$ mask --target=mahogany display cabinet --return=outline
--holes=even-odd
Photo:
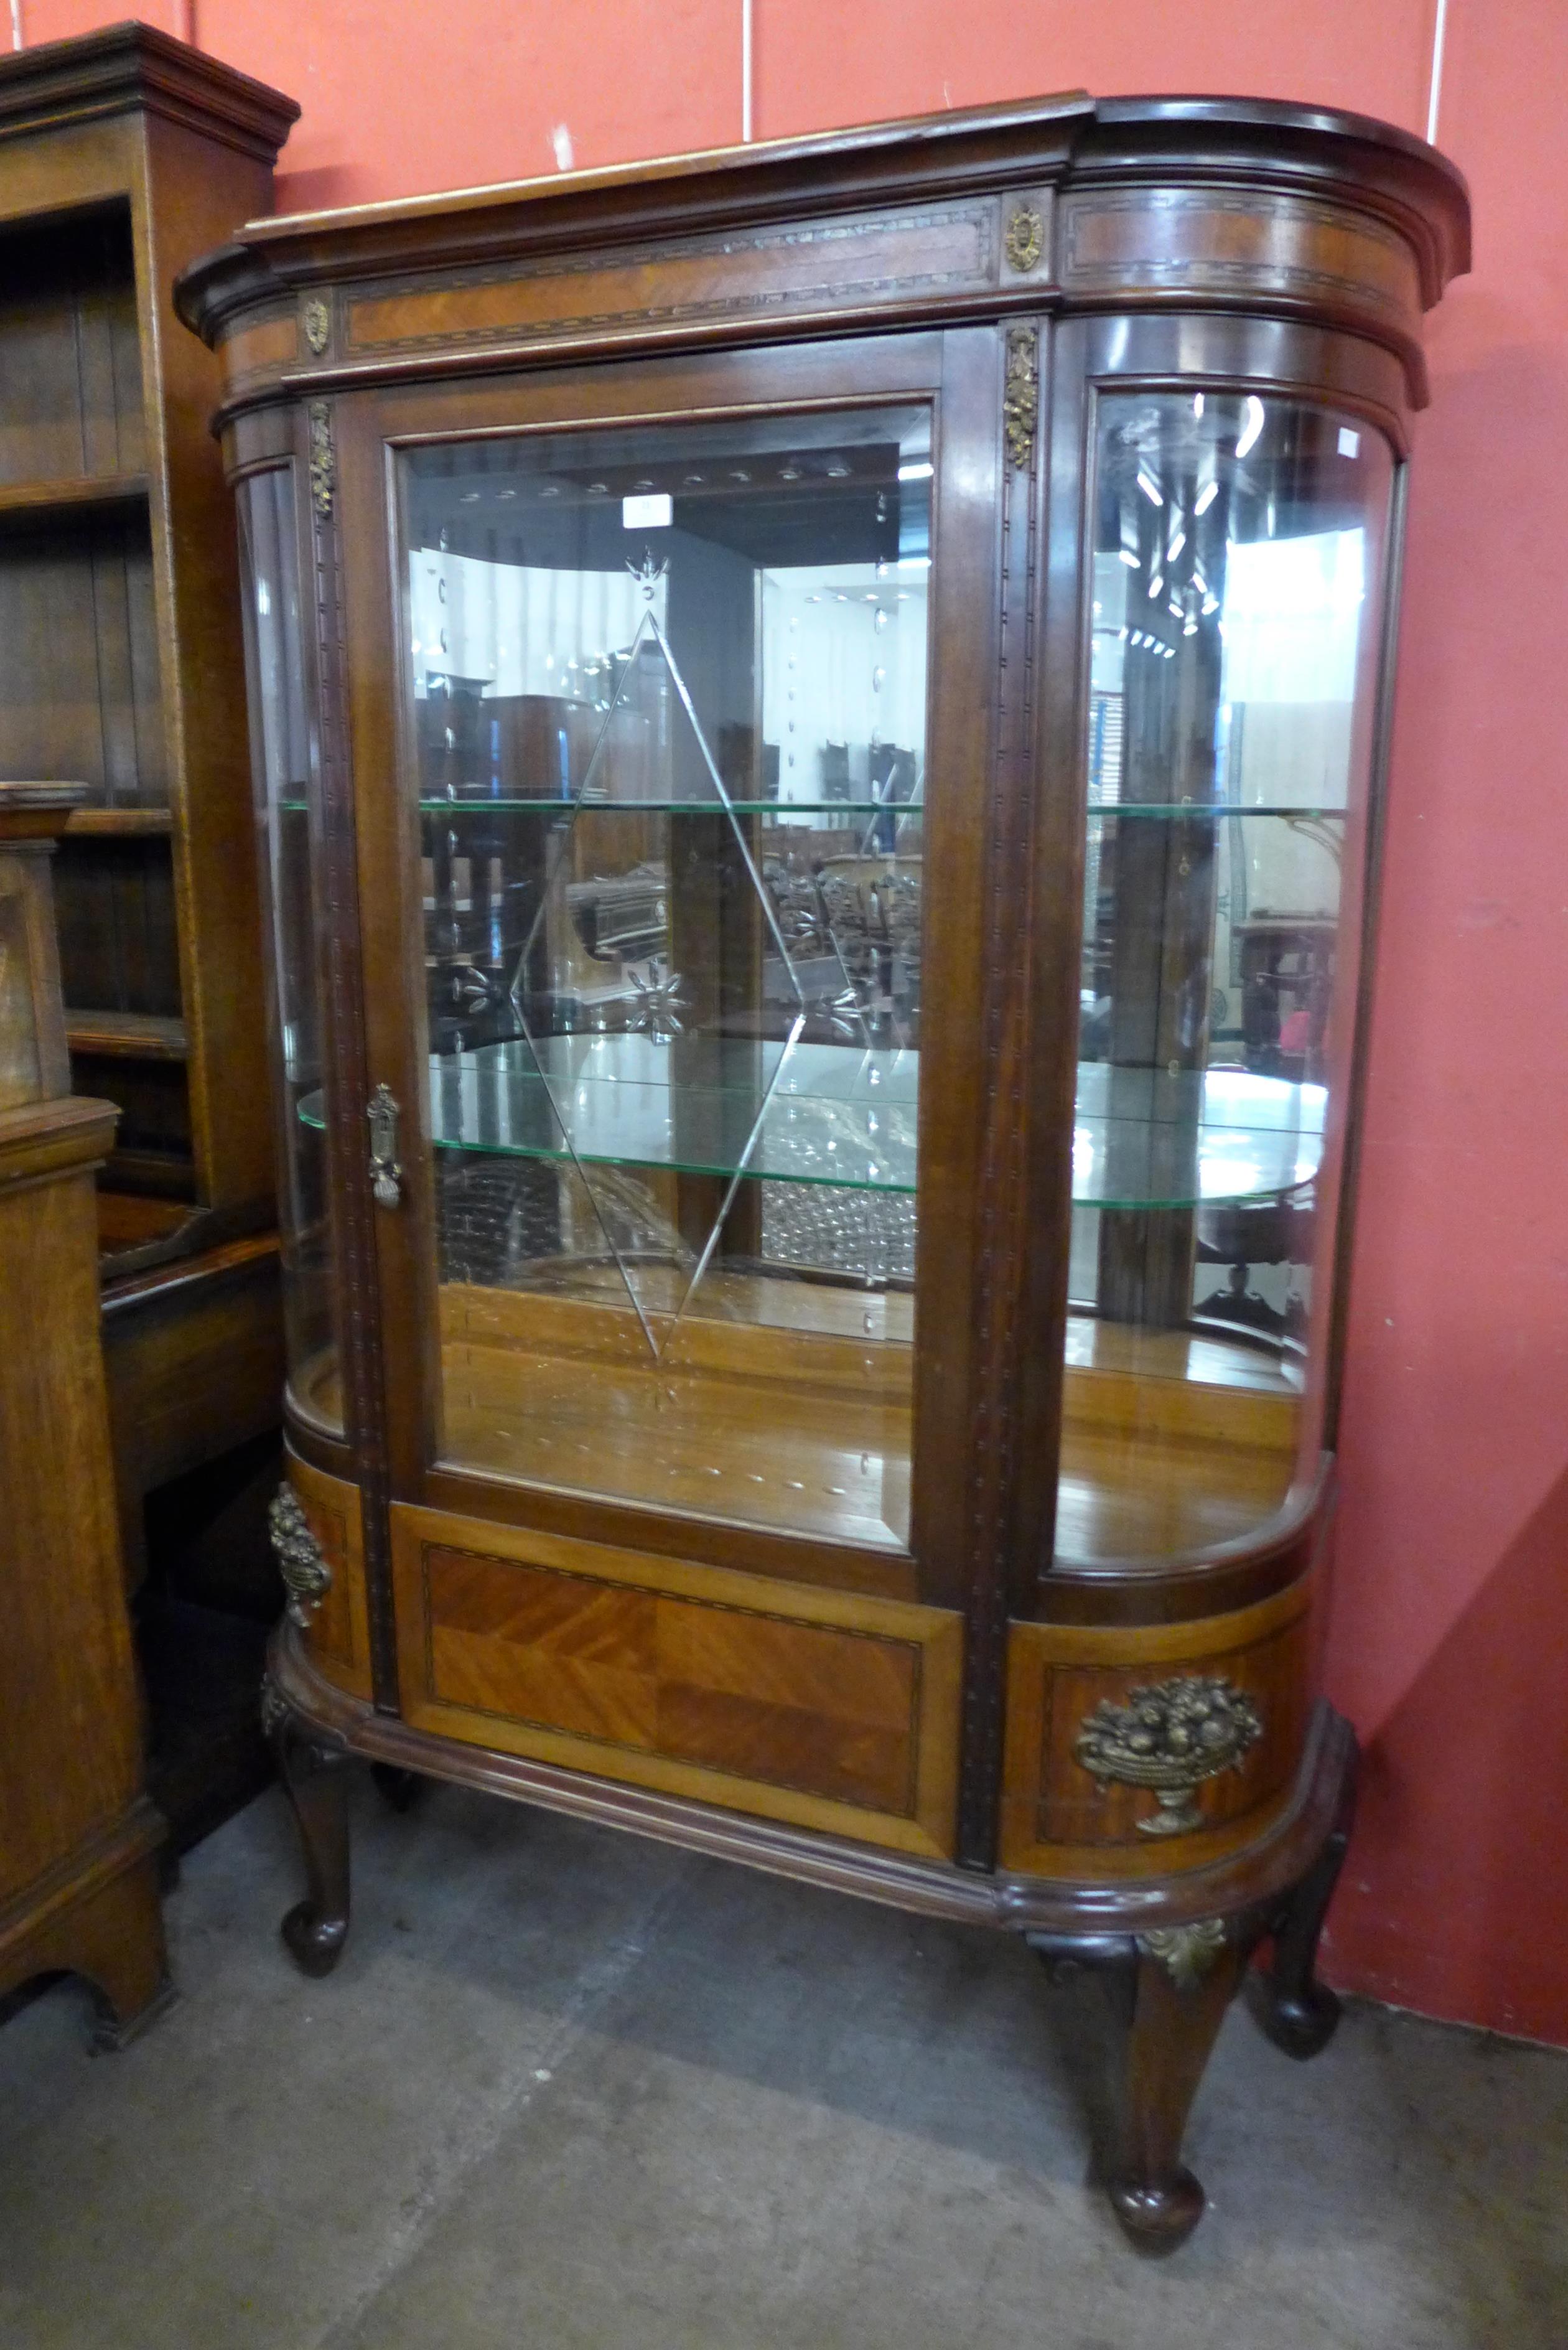
[[[275,1510],[292,1616],[275,1640],[265,1700],[310,1871],[286,1937],[307,1972],[336,1962],[348,1922],[341,1759],[455,1780],[950,1919],[987,1922],[1106,1972],[1126,2041],[1125,2097],[1109,2185],[1135,2241],[1179,2242],[1203,2208],[1179,2139],[1209,2047],[1255,1948],[1272,1948],[1268,2028],[1303,2055],[1333,2026],[1313,1952],[1348,1827],[1355,1741],[1315,1692],[1402,497],[1425,311],[1469,257],[1464,182],[1428,147],[1374,122],[1268,103],[1068,98],[254,226],[182,280],[180,310],[223,361],[222,442],[239,506],[288,1241],[289,1482]]]

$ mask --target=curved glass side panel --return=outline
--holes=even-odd
[[[248,476],[238,486],[247,685],[275,1090],[277,1107],[278,1207],[289,1385],[296,1407],[332,1433],[343,1426],[332,1268],[331,1213],[321,1108],[322,1048],[314,913],[310,808],[314,792],[298,586],[293,469],[285,467]]]
[[[442,1459],[570,1490],[897,1550],[909,1537],[931,462],[929,410],[907,407],[702,424],[644,425],[411,449],[400,458],[408,752],[424,855],[429,1107],[439,1217]]]
[[[1103,395],[1098,407],[1088,736],[1085,887],[1065,1394],[1055,1549],[1063,1559],[1157,1561],[1253,1535],[1311,1483],[1319,1447],[1341,1148],[1355,1021],[1369,764],[1392,466],[1386,444],[1358,420],[1290,400],[1202,392]]]

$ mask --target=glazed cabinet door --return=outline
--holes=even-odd
[[[339,399],[329,420],[340,535],[364,980],[363,1168],[379,1293],[388,1492],[393,1500],[892,1599],[959,1605],[974,1396],[972,1209],[981,1154],[980,1044],[992,939],[983,923],[992,777],[1002,337],[982,330],[607,366]]]
[[[307,485],[301,469],[280,445],[268,462],[254,464],[235,484],[254,817],[275,1110],[274,1127],[289,1402],[294,1416],[330,1448],[341,1444],[345,1431],[344,1367],[338,1333],[341,1264],[334,1246],[334,1197],[346,1170],[330,1166],[328,1036],[321,1004],[342,986],[327,960],[325,871],[327,853],[317,727],[314,637],[306,577]]]
[[[1059,334],[1054,432],[1062,467],[1084,465],[1082,542],[1064,556],[1053,616],[1059,771],[1072,775],[1082,871],[1069,1252],[1049,1268],[1064,1325],[1062,1432],[1045,1613],[1116,1577],[1147,1589],[1162,1575],[1269,1575],[1314,1519],[1332,1426],[1330,1395],[1342,1201],[1355,1097],[1394,527],[1405,394],[1397,361],[1355,340],[1259,322],[1150,318],[1070,323]]]

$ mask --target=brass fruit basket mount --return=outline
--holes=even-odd
[[[1226,1679],[1205,1676],[1179,1676],[1163,1682],[1132,1689],[1124,1703],[1104,1699],[1084,1718],[1075,1747],[1075,1759],[1104,1792],[1116,1783],[1155,1790],[1159,1809],[1137,1824],[1141,1833],[1156,1836],[1187,1833],[1202,1825],[1202,1814],[1194,1798],[1198,1786],[1228,1769],[1238,1769],[1262,1734],[1262,1720],[1254,1700]]]

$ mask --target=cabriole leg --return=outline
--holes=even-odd
[[[410,1811],[422,1794],[427,1783],[419,1773],[390,1764],[377,1762],[370,1765],[371,1779],[380,1797],[393,1812],[401,1814]]]
[[[1247,1956],[1246,1945],[1228,1938],[1223,1921],[1214,1920],[1138,1938],[1126,2028],[1124,2074],[1117,2141],[1109,2184],[1110,2201],[1136,2248],[1157,2256],[1173,2251],[1192,2232],[1206,2208],[1202,2186],[1179,2158],[1189,2109]]]
[[[1136,2249],[1155,2256],[1175,2251],[1192,2231],[1206,2208],[1203,2189],[1179,2158],[1186,2122],[1208,2059],[1258,1930],[1256,1923],[1213,1919],[1137,1937],[1029,1935],[1029,1942],[1053,1975],[1081,1965],[1094,1968],[1109,1993],[1120,2041],[1117,2116],[1107,2183],[1112,2207]]]
[[[301,1970],[315,1979],[329,1974],[340,1957],[349,1924],[349,1866],[346,1752],[320,1742],[294,1715],[268,1682],[264,1689],[264,1718],[282,1780],[299,1829],[306,1871],[307,1897],[287,1912],[281,1924],[282,1936]]]
[[[1248,1991],[1253,2013],[1268,2038],[1286,2054],[1302,2061],[1317,2054],[1332,2035],[1339,2019],[1340,2004],[1334,1992],[1315,1981],[1315,1963],[1319,1939],[1345,1855],[1354,1818],[1355,1783],[1353,1772],[1348,1774],[1337,1818],[1314,1866],[1298,1883],[1275,1922],[1272,1960],[1267,1976],[1255,1977]]]

